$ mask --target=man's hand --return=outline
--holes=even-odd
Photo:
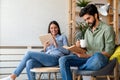
[[[80,47],[80,41],[76,41],[76,44],[74,44],[78,47]]]
[[[104,51],[103,50],[102,54],[109,58],[111,55]]]
[[[87,53],[83,53],[81,54],[76,54],[78,57],[83,58],[87,58],[91,56],[86,54]]]

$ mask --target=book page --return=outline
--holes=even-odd
[[[54,41],[54,40],[51,34],[43,34],[45,35],[40,35],[40,37],[39,38],[42,44],[43,46],[44,44],[44,43],[48,41],[52,44]]]
[[[74,45],[72,46],[68,47],[70,46],[63,46],[63,48],[67,49],[76,54],[79,54],[86,53],[86,50],[82,48],[78,47]]]

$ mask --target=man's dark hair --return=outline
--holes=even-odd
[[[94,16],[96,13],[99,20],[99,14],[97,8],[94,4],[89,4],[82,9],[81,10],[79,16],[82,17],[86,14],[88,14]]]

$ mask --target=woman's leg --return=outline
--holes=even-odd
[[[19,76],[23,70],[26,67],[26,63],[29,59],[31,59],[31,57],[30,54],[34,54],[34,52],[32,53],[29,51],[23,57],[20,63],[19,64],[16,69],[14,70],[14,72],[9,76],[0,80],[9,80],[10,79],[10,80],[15,80],[17,76]],[[39,55],[41,52],[39,52]],[[29,53],[31,53],[29,54]],[[35,56],[35,55],[34,56]]]
[[[35,79],[35,73],[32,72],[30,72],[30,69],[32,69],[32,68],[36,68],[36,67],[42,67],[42,66],[55,66],[58,65],[58,58],[55,57],[48,54],[42,53],[40,54],[40,53],[38,54],[38,52],[34,52],[34,54],[32,54],[33,52],[29,52],[29,55],[32,56],[32,59],[28,60],[26,64],[27,75],[28,75],[28,78],[29,80],[37,80]],[[36,55],[36,56],[33,56]],[[36,57],[37,56],[37,57]]]
[[[62,76],[62,80],[73,80],[72,77],[72,73],[70,69],[71,66],[73,66],[77,67],[82,65],[88,60],[84,58],[80,58],[75,55],[70,55],[68,56],[64,56],[59,59],[60,71]]]
[[[23,70],[26,66],[26,62],[30,59],[31,59],[30,53],[32,52],[30,51],[28,51],[23,57],[21,61],[17,67],[14,71],[13,74],[16,74],[14,75],[19,76]],[[35,52],[31,53],[34,54],[34,53]],[[40,54],[40,53],[39,52],[39,54]]]
[[[31,59],[27,61],[26,65],[26,69],[28,77],[28,80],[36,80],[35,73],[30,71],[30,69],[34,68],[35,66],[35,68],[40,67],[44,66],[43,65],[39,63],[39,62],[34,59]]]
[[[31,59],[33,59],[37,61],[44,66],[54,66],[58,65],[58,61],[59,57],[56,57],[52,55],[43,53],[35,52],[29,51],[29,55]]]
[[[30,59],[31,59],[35,60],[39,62],[39,64],[42,64],[44,66],[54,66],[58,65],[58,60],[59,58],[52,56],[48,54],[46,54],[42,52],[40,52],[28,51],[24,56],[22,60],[13,73],[14,75],[19,76],[23,70],[26,66],[26,62]]]
[[[13,78],[11,79],[15,80],[16,77],[20,75],[23,70],[26,66],[26,62],[31,59],[38,61],[40,65],[42,64],[44,66],[54,66],[58,65],[58,61],[59,57],[52,56],[48,54],[43,53],[45,52],[40,52],[28,51],[23,57],[23,58],[17,67],[14,71],[10,76],[10,77],[7,78]],[[26,70],[28,71],[29,70],[30,72],[30,69]]]

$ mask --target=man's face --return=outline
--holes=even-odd
[[[84,19],[87,24],[88,22],[88,24],[92,29],[95,25],[96,23],[96,19],[95,16],[89,15],[90,14],[86,14],[83,16],[83,20]]]

